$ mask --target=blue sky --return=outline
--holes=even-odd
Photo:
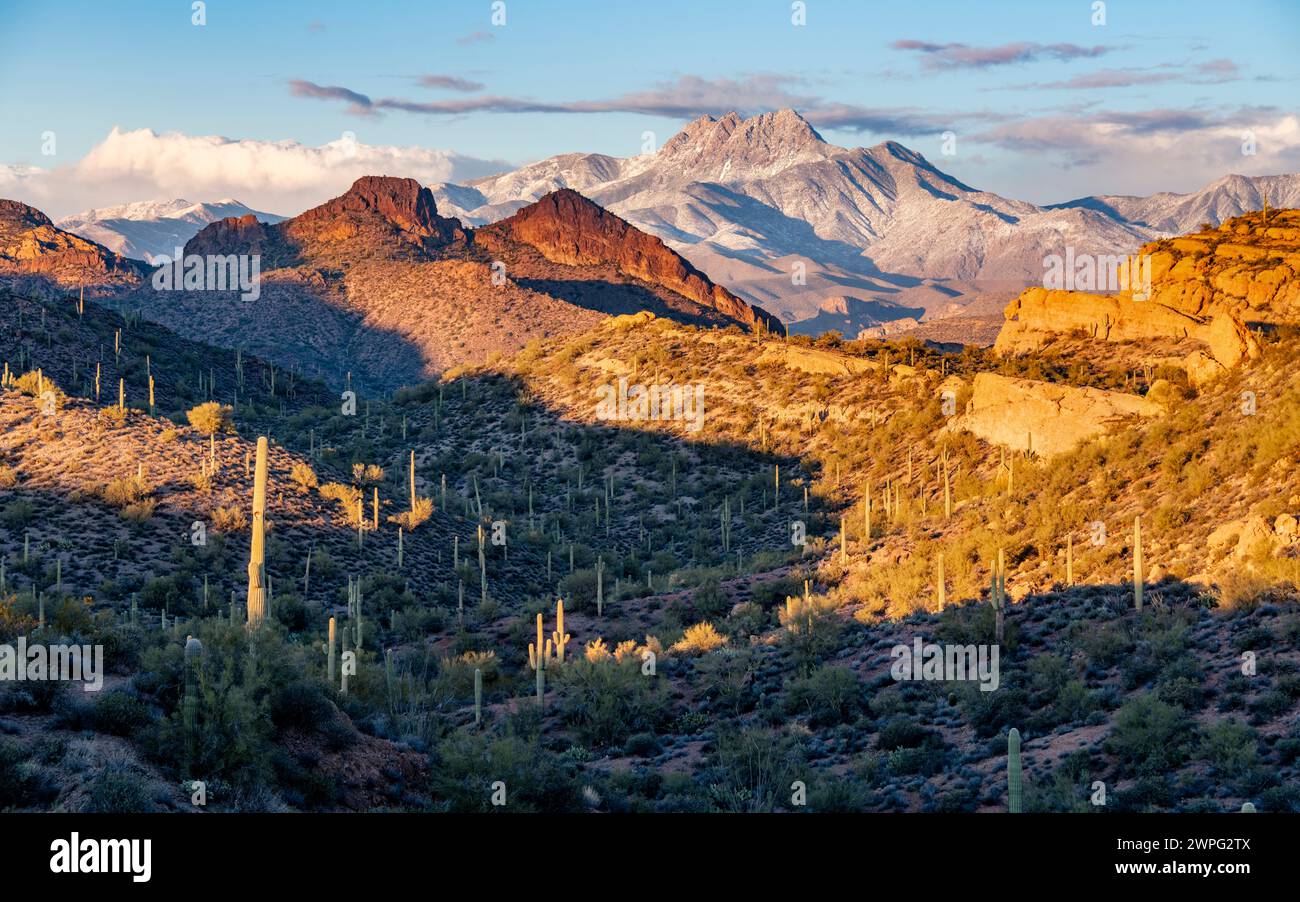
[[[492,25],[492,2],[265,2],[209,0],[204,27],[194,26],[188,0],[118,0],[112,3],[0,1],[0,167],[0,196],[27,195],[63,214],[91,205],[183,190],[192,201],[222,187],[265,203],[296,204],[333,189],[323,163],[291,191],[272,184],[291,159],[271,141],[320,148],[350,131],[360,145],[389,148],[387,164],[399,168],[413,148],[453,151],[441,166],[456,179],[566,151],[638,154],[646,130],[662,143],[694,115],[795,106],[831,141],[848,146],[897,139],[971,185],[1032,201],[1051,202],[1085,194],[1191,190],[1230,170],[1253,174],[1299,170],[1300,4],[1291,0],[1238,0],[1234,2],[1107,0],[1104,26],[1093,25],[1092,0],[921,2],[807,0],[805,26],[794,26],[789,0],[629,3],[588,0],[505,0],[506,25]],[[102,146],[114,129],[246,141],[236,168],[227,152],[204,165],[193,143],[142,139]],[[443,171],[427,156],[411,160],[412,174],[427,180]],[[1239,135],[1249,128],[1259,140],[1256,155],[1242,156]],[[941,154],[943,131],[957,135],[955,155]],[[58,139],[54,155],[41,153],[49,132]]]

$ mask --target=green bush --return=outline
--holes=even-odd
[[[1195,737],[1195,724],[1182,708],[1166,703],[1151,693],[1143,693],[1133,697],[1118,710],[1113,728],[1106,741],[1106,747],[1118,756],[1130,768],[1140,775],[1153,775],[1166,773],[1182,764],[1186,760]]]

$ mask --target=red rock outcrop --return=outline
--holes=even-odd
[[[749,304],[710,280],[656,237],[641,231],[573,190],[563,189],[548,194],[501,222],[479,229],[477,233],[489,247],[494,239],[503,237],[531,246],[552,262],[575,266],[612,264],[623,273],[661,286],[751,328],[761,328],[783,334],[784,328],[778,319],[759,307]]]
[[[95,243],[58,228],[41,211],[17,201],[0,199],[0,282],[21,291],[43,293],[85,290],[92,295],[110,294],[139,285],[148,269],[144,264],[122,257]]]

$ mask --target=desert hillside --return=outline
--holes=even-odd
[[[268,225],[250,215],[210,223],[185,245],[186,256],[258,255],[261,274],[259,297],[249,300],[236,290],[158,291],[146,284],[124,300],[130,309],[191,338],[225,344],[241,343],[251,352],[341,388],[348,382],[377,393],[427,379],[453,366],[515,352],[532,338],[582,331],[606,316],[646,310],[692,323],[782,329],[778,321],[717,286],[661,243],[572,192],[546,197],[497,226],[477,233],[439,214],[432,194],[413,180],[370,176],[358,180],[347,193],[283,222]]]
[[[4,296],[0,412],[0,640],[27,634],[104,644],[109,674],[103,693],[7,683],[0,692],[0,805],[37,809],[185,809],[184,778],[207,780],[211,810],[490,810],[489,784],[502,772],[524,810],[789,811],[792,781],[803,781],[811,810],[1090,810],[1097,780],[1118,810],[1297,810],[1299,704],[1300,380],[1289,274],[1261,305],[1216,286],[1194,310],[1112,296],[1029,291],[1011,306],[996,347],[955,352],[914,339],[842,341],[695,324],[644,310],[595,320],[585,332],[533,338],[519,352],[382,395],[354,385],[355,399],[256,356],[199,342],[75,297]],[[963,680],[896,680],[893,650],[919,642],[1000,649],[996,690]],[[1295,213],[1276,211],[1267,223],[1228,222],[1222,233],[1274,255]],[[263,521],[265,621],[249,630],[249,545]],[[1174,278],[1223,287],[1222,267],[1190,257],[1152,279],[1157,299]],[[253,508],[258,435],[269,436],[265,521]],[[1101,335],[1066,315],[1106,304],[1114,330]],[[636,407],[637,386],[670,388],[658,419]],[[356,670],[343,689],[330,649],[355,654]],[[1023,789],[1008,797],[1008,755],[1024,763]],[[445,240],[441,224],[413,240]],[[1166,329],[1174,312],[1196,328]]]

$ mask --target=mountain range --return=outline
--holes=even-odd
[[[412,179],[361,177],[345,194],[281,223],[268,224],[251,215],[209,223],[184,246],[185,255],[259,255],[261,295],[256,302],[243,299],[238,291],[200,290],[157,291],[151,283],[123,296],[121,303],[183,335],[245,350],[307,375],[372,391],[389,391],[463,364],[518,350],[535,338],[584,330],[606,316],[646,311],[692,324],[783,331],[779,320],[718,286],[663,244],[573,191],[557,191],[490,227],[474,230],[440,214],[431,191]]]
[[[195,203],[182,199],[139,202],[110,207],[92,209],[56,220],[54,224],[60,228],[96,242],[118,254],[152,263],[165,256],[169,258],[204,226],[221,219],[251,215],[266,223],[281,222],[285,217],[253,209],[236,200],[228,198],[209,203]]]
[[[734,113],[697,118],[655,152],[629,158],[573,152],[469,183],[433,186],[441,211],[472,225],[494,222],[556,188],[572,188],[655,236],[741,296],[775,311],[796,332],[813,332],[849,298],[870,304],[839,324],[850,330],[920,315],[927,319],[992,313],[1024,286],[1042,281],[1044,257],[1072,246],[1077,254],[1131,253],[1146,241],[1260,209],[1267,191],[1272,206],[1300,205],[1300,174],[1262,177],[1227,176],[1190,195],[1160,193],[1146,198],[1097,196],[1044,207],[972,188],[942,171],[920,154],[892,140],[867,148],[842,148],[826,142],[795,110],[782,110],[745,119]]]
[[[1152,239],[1197,229],[1264,206],[1300,205],[1300,175],[1227,176],[1194,193],[1087,197],[1045,207],[969,187],[896,141],[850,149],[829,144],[795,110],[782,110],[745,119],[735,114],[699,117],[654,152],[628,158],[574,152],[466,183],[395,189],[369,186],[374,204],[332,201],[288,221],[229,199],[206,204],[175,200],[92,210],[49,224],[74,241],[90,240],[104,247],[90,266],[121,288],[146,270],[116,259],[158,259],[191,239],[206,253],[258,248],[275,294],[310,292],[351,299],[320,313],[326,322],[341,312],[400,335],[418,331],[421,363],[389,374],[398,381],[520,345],[533,336],[581,326],[590,314],[647,310],[715,322],[766,323],[768,309],[795,333],[839,332],[848,337],[918,334],[922,325],[944,321],[944,337],[990,342],[1002,308],[1026,286],[1041,283],[1047,254],[1130,254]],[[319,325],[314,358],[341,357],[315,374],[333,379],[352,370],[343,359],[374,338],[342,339],[353,327]],[[494,254],[509,259],[509,279],[484,307],[476,281],[489,276]],[[230,341],[245,341],[241,321],[213,323],[211,305],[198,304],[196,329],[231,328]],[[181,311],[141,301],[140,310],[185,331]],[[650,297],[633,298],[626,284],[612,294],[604,289],[631,280],[655,285]],[[572,279],[575,266],[616,270],[614,277]],[[271,359],[287,350],[278,336],[271,334],[260,350]],[[84,274],[60,282],[64,289],[86,281]],[[382,222],[363,224],[362,208]]]

